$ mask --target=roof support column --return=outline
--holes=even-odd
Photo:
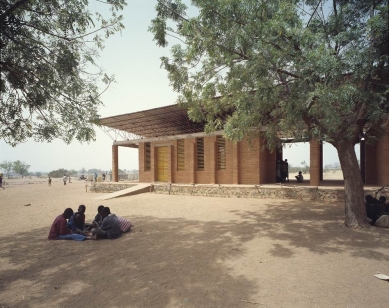
[[[310,141],[310,185],[313,186],[319,186],[320,182],[321,174],[320,176],[321,170],[321,166],[320,168],[322,155],[321,153],[322,151],[322,143],[318,140],[315,139]]]
[[[112,145],[112,182],[118,182],[119,179],[118,174],[118,145]]]

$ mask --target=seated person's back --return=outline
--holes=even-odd
[[[117,217],[115,214],[111,214],[109,207],[105,207],[102,211],[102,215],[103,219],[102,225],[98,228],[96,228],[92,229],[92,234],[97,236],[99,238],[107,238],[112,239],[120,237],[123,233],[120,227],[120,225]]]
[[[132,225],[130,221],[121,217],[117,216],[118,221],[121,229],[123,233],[128,232],[131,230]]]

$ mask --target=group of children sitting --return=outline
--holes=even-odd
[[[387,222],[386,223],[389,213],[389,204],[386,204],[386,198],[385,196],[381,196],[378,200],[372,196],[370,195],[366,195],[365,199],[366,213],[368,218],[371,225],[375,225],[383,227],[389,227],[389,226],[386,226]]]
[[[65,209],[64,213],[56,217],[51,227],[49,234],[48,239],[53,240],[58,239],[62,240],[69,239],[80,241],[91,239],[97,240],[103,238],[114,239],[120,237],[122,234],[130,231],[132,226],[131,222],[110,212],[110,208],[100,205],[97,210],[98,212],[92,223],[85,223],[85,217],[86,205],[80,205],[77,212],[74,213],[72,209],[70,208]]]

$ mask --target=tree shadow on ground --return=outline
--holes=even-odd
[[[383,252],[379,250],[385,247],[389,247],[389,230],[372,226],[366,229],[358,229],[348,228],[344,226],[344,205],[338,203],[324,205],[318,202],[307,202],[290,201],[275,205],[268,203],[266,211],[242,211],[236,210],[232,212],[248,222],[255,225],[255,229],[259,236],[265,236],[275,241],[281,240],[295,248],[304,248],[313,253],[319,254],[336,253],[346,252],[352,256],[385,261],[389,259],[389,253],[387,250]],[[278,244],[274,244],[274,249],[270,252],[275,256],[286,258],[293,256],[293,251]]]
[[[119,239],[80,242],[70,241],[47,241],[48,228],[44,228],[0,238],[0,264],[5,264],[0,271],[0,306],[5,307],[145,307],[235,307],[241,305],[240,299],[247,299],[256,291],[255,283],[242,277],[232,277],[220,261],[243,253],[240,248],[243,242],[234,242],[233,237],[243,238],[249,240],[256,236],[249,225],[244,227],[231,223],[188,221],[183,219],[157,219],[153,217],[138,217],[135,230]]]
[[[230,211],[240,218],[229,222],[185,220],[181,218],[163,219],[152,217],[140,217],[135,221],[136,229],[119,239],[81,242],[69,241],[47,241],[48,229],[43,228],[0,238],[0,306],[7,307],[134,307],[241,307],[243,302],[259,292],[259,284],[254,280],[232,274],[223,261],[244,257],[252,240],[266,238],[274,242],[268,253],[274,256],[286,259],[294,257],[299,248],[306,249],[315,254],[344,253],[354,256],[383,261],[389,260],[388,249],[381,249],[389,246],[389,230],[374,228],[366,230],[349,229],[343,226],[344,211],[341,205],[325,206],[319,203],[302,203],[294,201],[269,204],[254,211]]]

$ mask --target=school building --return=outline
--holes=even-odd
[[[105,132],[116,134],[112,147],[112,178],[113,182],[118,182],[118,147],[127,147],[136,148],[139,153],[139,182],[149,183],[156,182],[202,184],[267,184],[276,183],[276,161],[282,158],[282,148],[272,152],[264,147],[265,141],[263,137],[236,143],[224,139],[221,130],[210,135],[204,132],[204,123],[195,123],[188,118],[187,110],[175,105],[168,106],[100,119]],[[362,140],[360,146],[361,173],[365,184],[381,186],[389,185],[389,123],[386,123],[386,133],[375,145],[366,145]],[[321,140],[310,140],[310,185],[318,187],[323,179],[323,148]]]

